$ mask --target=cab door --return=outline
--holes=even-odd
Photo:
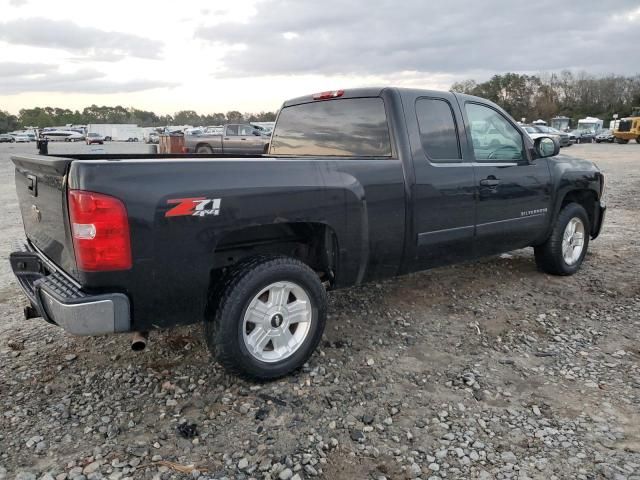
[[[240,148],[243,150],[238,153],[255,154],[260,154],[264,153],[264,147],[265,143],[262,136],[258,130],[251,125],[239,125]]]
[[[531,160],[531,142],[509,117],[494,106],[473,101],[465,101],[463,108],[468,135],[467,139],[473,152],[476,183],[476,229],[475,250],[478,256],[490,255],[531,245],[541,234],[548,224],[551,213],[551,177],[547,158]]]
[[[242,144],[239,134],[239,129],[240,125],[231,124],[226,126],[223,138],[223,152],[231,154],[237,154],[241,152]]]
[[[415,255],[407,261],[407,270],[414,271],[473,258],[473,247],[475,212],[474,194],[475,190],[474,171],[465,142],[460,142],[464,137],[464,125],[454,95],[430,91],[428,96],[415,97],[407,93],[403,98],[405,112],[409,112],[407,119],[415,179],[412,188],[412,208]]]

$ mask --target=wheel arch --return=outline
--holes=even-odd
[[[197,152],[198,148],[203,147],[207,147],[214,151],[214,148],[209,143],[205,142],[201,142],[197,143],[194,149],[194,152]]]
[[[551,229],[557,220],[561,210],[567,205],[571,203],[576,203],[582,206],[586,210],[590,225],[590,234],[593,235],[596,225],[599,220],[597,217],[597,211],[599,199],[596,191],[590,188],[576,188],[568,190],[564,193],[556,204]]]
[[[335,281],[338,270],[338,237],[334,229],[327,224],[316,222],[283,222],[279,223],[246,226],[226,232],[216,244],[213,254],[213,263],[211,269],[212,284],[227,269],[252,257],[268,255],[283,255],[298,259],[315,271],[323,282],[327,282],[330,287]]]

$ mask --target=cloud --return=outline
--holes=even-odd
[[[122,57],[129,56],[154,59],[159,58],[163,46],[161,42],[127,33],[107,31],[91,27],[84,27],[65,20],[54,20],[43,18],[25,18],[0,23],[0,39],[8,43],[45,48],[55,48],[82,54],[99,59],[101,55]]]
[[[30,92],[92,93],[97,94],[138,92],[157,88],[176,87],[177,83],[145,79],[134,79],[126,81],[115,81],[108,79],[104,73],[94,69],[81,69],[74,72],[60,72],[56,66],[48,64],[24,64],[14,63],[5,68],[8,64],[3,64],[0,86],[0,95],[9,95]]]
[[[593,72],[631,74],[637,73],[637,45],[632,40],[640,27],[640,18],[637,0],[619,0],[613,10],[606,2],[585,0],[561,5],[555,0],[538,0],[535,4],[505,0],[487,0],[480,2],[457,0],[422,1],[416,0],[351,1],[325,0],[321,5],[315,0],[267,0],[257,5],[257,14],[245,23],[219,23],[200,26],[195,33],[196,37],[229,50],[223,58],[224,71],[218,71],[217,76],[294,75],[314,74],[335,75],[395,75],[405,71],[420,74],[449,74],[459,77],[471,72],[536,71],[568,69],[584,69]]]
[[[45,74],[57,69],[57,67],[53,65],[40,63],[30,63],[8,62],[3,62],[0,71],[0,78],[26,76],[24,75]]]

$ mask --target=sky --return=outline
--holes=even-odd
[[[636,0],[598,1],[450,0],[250,0],[234,1],[176,0],[78,2],[66,0],[0,0],[0,110],[16,113],[22,108],[49,106],[77,109],[93,104],[134,107],[164,114],[193,109],[201,113],[225,112],[232,109],[244,112],[275,111],[286,99],[321,91],[360,86],[389,85],[448,90],[453,82],[466,79],[486,80],[496,73],[515,72],[532,74],[566,69],[601,74],[639,75],[638,36],[640,29],[640,2]]]

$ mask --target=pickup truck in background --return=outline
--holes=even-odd
[[[270,136],[262,134],[262,130],[250,124],[229,124],[224,126],[224,130],[222,134],[212,134],[204,133],[192,135],[185,135],[184,142],[184,153],[216,154],[260,155],[267,152]]]
[[[238,158],[233,155],[13,155],[17,192],[26,235],[24,246],[11,254],[11,266],[31,304],[25,308],[26,317],[41,316],[75,334],[95,335],[118,332],[140,332],[187,323],[201,323],[209,350],[228,370],[254,379],[278,378],[301,366],[311,355],[323,335],[327,309],[326,289],[335,289],[531,246],[539,269],[554,275],[571,275],[581,267],[590,241],[599,235],[605,213],[603,175],[592,162],[557,154],[560,146],[547,136],[532,140],[503,109],[481,98],[448,92],[390,88],[367,88],[326,92],[285,101],[278,115],[268,155]]]

